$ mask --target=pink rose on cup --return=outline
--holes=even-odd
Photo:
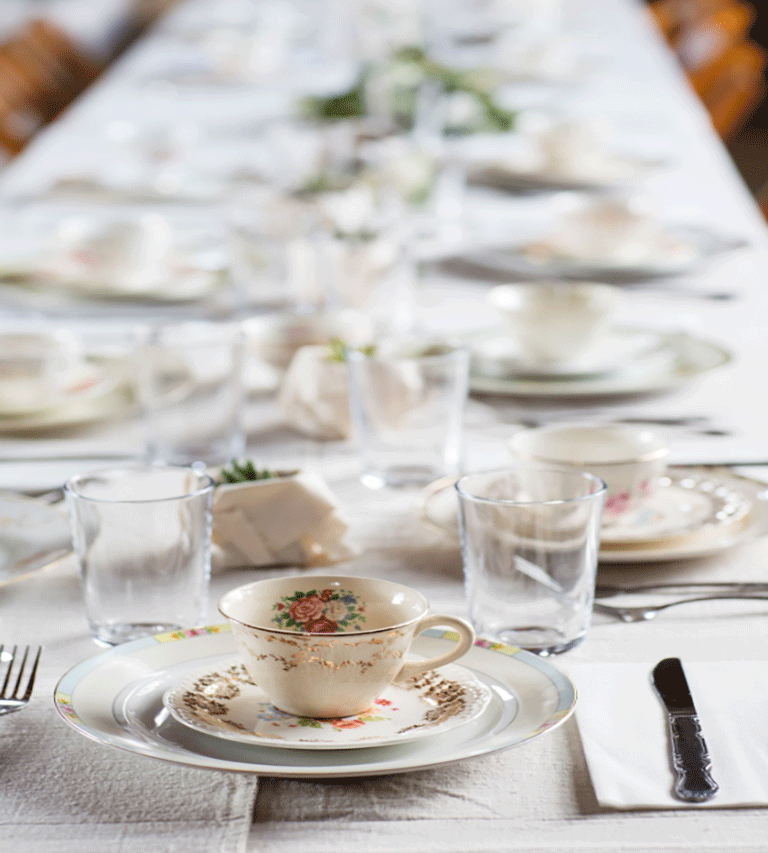
[[[306,622],[304,627],[307,632],[314,633],[335,633],[338,628],[337,622],[322,617],[318,619]]]
[[[315,620],[322,616],[325,605],[325,603],[318,595],[313,595],[298,599],[291,604],[289,611],[290,617],[297,622],[306,622]]]

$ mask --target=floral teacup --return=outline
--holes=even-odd
[[[219,611],[231,624],[246,670],[278,709],[303,717],[337,718],[360,713],[371,707],[382,690],[394,681],[402,681],[455,660],[470,650],[475,636],[472,627],[462,619],[441,615],[428,615],[428,603],[422,595],[406,586],[378,579],[336,576],[297,576],[259,581],[229,591],[219,602]],[[413,639],[422,631],[435,626],[446,626],[458,632],[459,640],[450,651],[431,659],[404,662]]]
[[[628,425],[561,423],[523,430],[515,434],[509,442],[509,450],[519,462],[561,466],[587,471],[605,481],[608,490],[603,512],[603,524],[610,524],[636,508],[656,490],[659,480],[665,473],[669,449],[659,435],[648,429]]]

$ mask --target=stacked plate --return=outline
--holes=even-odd
[[[605,521],[602,529],[599,559],[602,564],[620,563],[659,562],[705,556],[741,544],[764,534],[768,528],[768,490],[765,483],[736,475],[726,469],[713,469],[691,466],[673,467],[661,480],[656,491],[636,511]],[[458,544],[457,502],[452,479],[435,482],[424,492],[421,517],[431,525],[437,527]]]
[[[73,668],[61,680],[55,692],[55,705],[63,719],[87,737],[135,753],[187,765],[295,778],[383,775],[433,767],[518,745],[562,723],[573,711],[576,696],[572,683],[545,659],[502,644],[479,640],[458,665],[454,663],[385,690],[366,713],[335,720],[303,719],[275,709],[243,670],[229,626],[220,625],[146,638],[118,646]],[[455,635],[430,629],[418,637],[411,648],[414,657],[439,655],[455,642]]]

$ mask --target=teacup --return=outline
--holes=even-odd
[[[475,641],[474,629],[463,619],[442,615],[428,615],[428,601],[417,591],[396,583],[376,579],[339,576],[296,576],[259,581],[231,590],[219,601],[219,610],[230,623],[246,670],[277,709],[308,718],[338,718],[367,711],[386,686],[452,662],[466,653]],[[429,627],[448,626],[460,635],[454,649],[433,658],[404,662],[413,639]]]
[[[514,338],[524,359],[534,364],[555,364],[569,362],[584,354],[608,332],[614,311],[620,295],[616,286],[600,283],[552,281],[519,283],[494,287],[489,293],[488,300],[505,315]]]
[[[577,424],[561,423],[523,430],[513,436],[509,443],[509,449],[519,462],[572,468],[586,471],[605,481],[608,490],[602,518],[607,524],[637,507],[654,492],[665,470],[669,449],[659,435],[648,429],[622,425]]]

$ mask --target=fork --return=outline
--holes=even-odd
[[[11,654],[0,692],[0,716],[20,710],[28,704],[34,684],[42,649],[38,647],[28,675],[24,692],[20,693],[25,670],[30,653],[30,646],[26,647],[17,672],[15,684],[13,690],[9,692],[14,664],[18,659],[18,646],[15,645],[10,653],[5,652],[5,646],[0,644],[0,664],[6,655]]]
[[[651,620],[659,613],[668,608],[695,602],[722,600],[768,600],[768,595],[753,595],[723,594],[680,599],[656,605],[634,606],[619,606],[606,604],[597,601],[593,603],[593,611],[612,616],[626,623],[631,623]]]

